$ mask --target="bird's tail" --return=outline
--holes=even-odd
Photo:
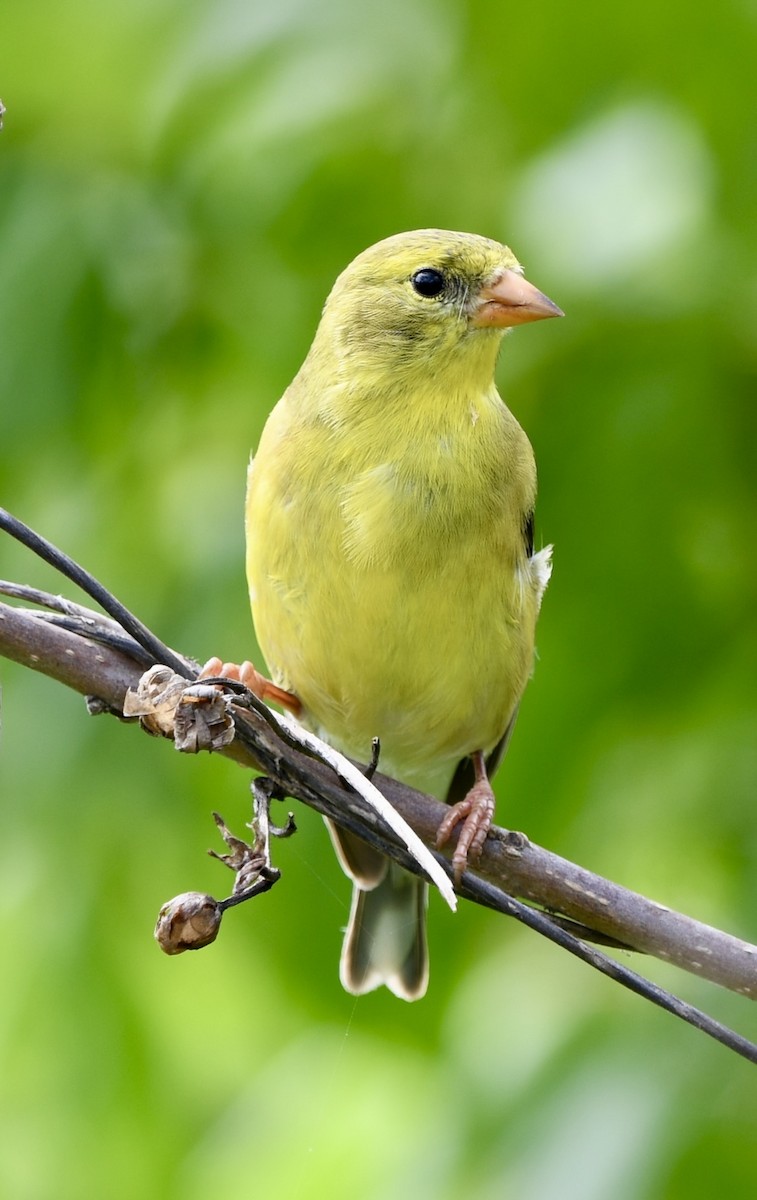
[[[426,937],[427,884],[388,860],[352,834],[335,826],[327,820],[327,825],[342,868],[353,881],[352,904],[340,962],[340,977],[343,987],[352,994],[361,995],[384,984],[398,997],[411,1001],[425,995],[428,981],[428,957]]]
[[[354,883],[350,918],[344,940],[340,964],[340,977],[343,987],[352,994],[360,995],[385,984],[397,997],[410,1001],[421,998],[426,992],[428,980],[428,957],[425,926],[428,888],[426,883],[390,862],[384,878],[375,888],[367,890]]]

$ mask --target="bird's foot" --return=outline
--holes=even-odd
[[[198,678],[202,680],[217,677],[239,681],[261,700],[275,703],[297,715],[301,710],[301,702],[296,695],[279,687],[257,670],[252,663],[246,660],[240,664],[223,662],[219,657],[213,657],[205,663]]]
[[[476,780],[464,799],[453,805],[439,826],[436,839],[436,848],[441,848],[448,840],[454,828],[462,822],[462,826],[452,859],[455,883],[459,885],[462,874],[468,868],[468,859],[477,860],[480,856],[493,819],[495,800],[492,788],[487,776],[483,754],[473,755]]]

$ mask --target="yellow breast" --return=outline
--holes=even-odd
[[[531,448],[522,430],[493,389],[477,401],[444,405],[415,397],[411,415],[387,406],[359,429],[313,415],[305,417],[296,392],[286,394],[270,417],[249,476],[247,512],[247,570],[256,633],[274,680],[301,697],[305,722],[345,752],[365,762],[373,736],[382,738],[382,770],[438,793],[462,757],[476,749],[491,750],[506,729],[532,669],[534,631],[540,587],[524,544],[524,525],[534,503],[535,473]]]

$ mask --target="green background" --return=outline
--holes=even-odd
[[[303,359],[332,279],[362,247],[401,229],[432,225],[478,231],[512,244],[530,278],[566,310],[567,319],[515,331],[498,368],[503,393],[532,438],[540,469],[539,540],[555,542],[555,569],[539,629],[539,661],[499,785],[498,820],[616,880],[751,940],[757,939],[756,591],[755,226],[754,3],[617,3],[294,0],[17,1],[4,7],[0,32],[0,94],[8,109],[0,144],[0,501],[85,564],[168,643],[199,658],[255,654],[243,575],[242,507],[246,461],[269,410]],[[151,940],[158,906],[188,887],[224,894],[231,877],[207,857],[214,807],[240,832],[247,815],[246,776],[223,759],[188,760],[109,718],[88,719],[82,700],[42,677],[3,662],[0,854],[0,1195],[16,1200],[279,1197],[636,1200],[752,1195],[757,1154],[757,1072],[750,1065],[519,928],[469,905],[455,918],[431,898],[431,991],[413,1007],[380,992],[356,1002],[340,990],[336,968],[349,894],[316,815],[299,810],[300,833],[276,849],[285,880],[268,896],[227,918],[220,941],[201,954],[165,959]],[[654,963],[634,964],[756,1040],[757,1015],[748,1001]],[[59,588],[51,573],[3,537],[0,575]]]

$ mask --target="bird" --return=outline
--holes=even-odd
[[[436,838],[440,847],[459,829],[452,862],[456,880],[480,854],[493,817],[494,797],[489,778],[503,757],[534,661],[534,631],[542,596],[551,572],[551,547],[534,551],[535,462],[528,438],[498,393],[493,375],[503,334],[518,325],[564,314],[527,279],[510,248],[480,235],[430,229],[395,234],[362,251],[335,280],[304,364],[267,419],[248,477],[246,508],[247,576],[255,631],[271,680],[244,663],[253,690],[290,708],[308,729],[353,759],[369,761],[373,739],[380,738],[382,771],[451,805]],[[383,985],[408,1002],[426,994],[429,971],[426,934],[427,884],[327,820],[338,861],[352,882],[352,903],[340,961],[340,982],[358,996]]]

